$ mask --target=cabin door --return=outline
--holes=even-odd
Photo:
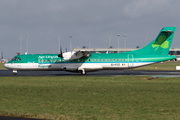
[[[130,54],[128,56],[128,67],[133,67],[134,63],[133,62],[133,56],[134,55]]]

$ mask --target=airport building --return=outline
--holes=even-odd
[[[86,51],[90,51],[92,53],[119,53],[117,52],[121,53],[124,52],[136,50],[141,48],[125,48],[127,49],[123,48],[118,48],[120,49],[116,48],[74,48],[74,51],[78,51],[81,50]],[[170,55],[175,55],[177,59],[175,60],[180,60],[180,48],[171,48],[169,52]]]
[[[0,59],[0,63],[5,63],[9,61],[8,59]]]

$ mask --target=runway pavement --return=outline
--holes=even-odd
[[[0,116],[0,120],[41,120],[43,119],[38,119],[28,118],[24,118],[12,117],[8,117]]]
[[[76,73],[63,71],[18,71],[18,73],[17,75],[13,75],[11,70],[0,70],[0,77],[3,76],[10,76],[14,77],[19,76],[121,76],[125,75],[136,76],[145,76],[162,77],[180,77],[180,71],[161,71],[155,70],[156,71],[151,71],[145,70],[147,71],[142,70],[144,71],[138,70],[105,70],[93,72],[89,72],[85,75],[81,75],[80,73]]]

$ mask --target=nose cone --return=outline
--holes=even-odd
[[[8,69],[9,69],[9,65],[7,64],[8,63],[4,64],[4,67]]]

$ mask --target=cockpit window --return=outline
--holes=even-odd
[[[12,60],[18,61],[22,59],[19,57],[14,57]]]

